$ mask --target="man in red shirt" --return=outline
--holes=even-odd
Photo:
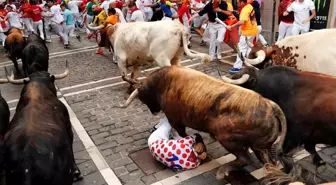
[[[37,5],[37,1],[35,0],[31,0],[30,3],[31,4],[30,11],[32,15],[33,26],[36,34],[39,34],[42,39],[44,40],[43,24],[42,17],[42,13],[43,11],[41,6]]]
[[[280,41],[286,37],[291,36],[292,29],[294,20],[294,12],[290,12],[287,16],[284,16],[283,14],[291,4],[294,1],[292,0],[284,0],[279,4],[278,9],[278,14],[280,22],[279,27],[279,33],[277,41]]]
[[[189,21],[190,17],[191,17],[189,9],[190,4],[189,0],[179,0],[177,1],[178,9],[177,13],[178,14],[170,16],[173,18],[178,18],[182,25],[183,24],[189,31],[190,33],[190,27],[191,23]],[[190,48],[190,41],[188,41],[188,45]]]
[[[24,24],[27,27],[28,31],[33,32],[34,32],[34,30],[32,24],[31,12],[29,11],[31,6],[29,3],[29,0],[26,0],[24,4],[22,4],[19,10],[20,11],[18,12],[23,14],[23,19],[22,19]]]
[[[5,9],[5,6],[2,2],[0,5],[0,24],[1,22],[0,29],[0,39],[2,43],[3,47],[4,45],[4,41],[5,43],[6,36],[3,32],[8,30],[8,26],[7,26],[5,21],[4,20],[5,16],[6,18],[7,12]]]

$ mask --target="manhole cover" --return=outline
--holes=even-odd
[[[130,155],[131,158],[136,164],[146,175],[150,175],[163,170],[167,168],[162,164],[155,160],[152,156],[148,148],[141,150],[131,154]]]

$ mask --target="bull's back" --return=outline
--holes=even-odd
[[[336,48],[336,29],[324,29],[296,36],[292,36],[288,37],[283,40],[276,43],[279,49],[277,55],[281,55],[284,60],[291,57],[295,60],[298,69],[304,71],[316,72],[331,75],[336,76],[336,53],[334,48]]]

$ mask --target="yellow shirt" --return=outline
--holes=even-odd
[[[254,20],[250,20],[250,15],[253,10],[253,9],[252,5],[248,4],[242,10],[240,14],[240,21],[244,21],[244,24],[240,26],[240,29],[243,36],[254,36],[258,34],[257,22],[256,21],[254,17]]]
[[[110,15],[105,21],[105,23],[109,23],[114,25],[115,24],[118,22],[118,14],[114,14],[116,15]]]
[[[227,6],[228,10],[232,10],[231,11],[233,10],[233,5],[231,3],[227,2],[227,4],[228,8]]]
[[[104,23],[105,19],[105,11],[103,10],[96,16],[95,17],[95,18],[93,22],[98,24],[97,25],[97,26],[102,25]]]

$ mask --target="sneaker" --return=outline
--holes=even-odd
[[[69,44],[65,44],[64,47],[66,49],[70,48],[69,47]]]
[[[221,53],[218,53],[217,55],[217,59],[220,60],[221,60],[222,56],[221,57]]]
[[[206,46],[206,42],[205,42],[202,40],[200,44],[200,46]]]
[[[97,49],[96,51],[96,55],[97,54],[103,55],[103,50],[101,49]]]
[[[230,67],[229,72],[234,72],[232,73],[238,72],[241,70],[238,68],[231,68]]]
[[[76,35],[77,40],[80,42],[81,42],[81,36],[80,35]]]

